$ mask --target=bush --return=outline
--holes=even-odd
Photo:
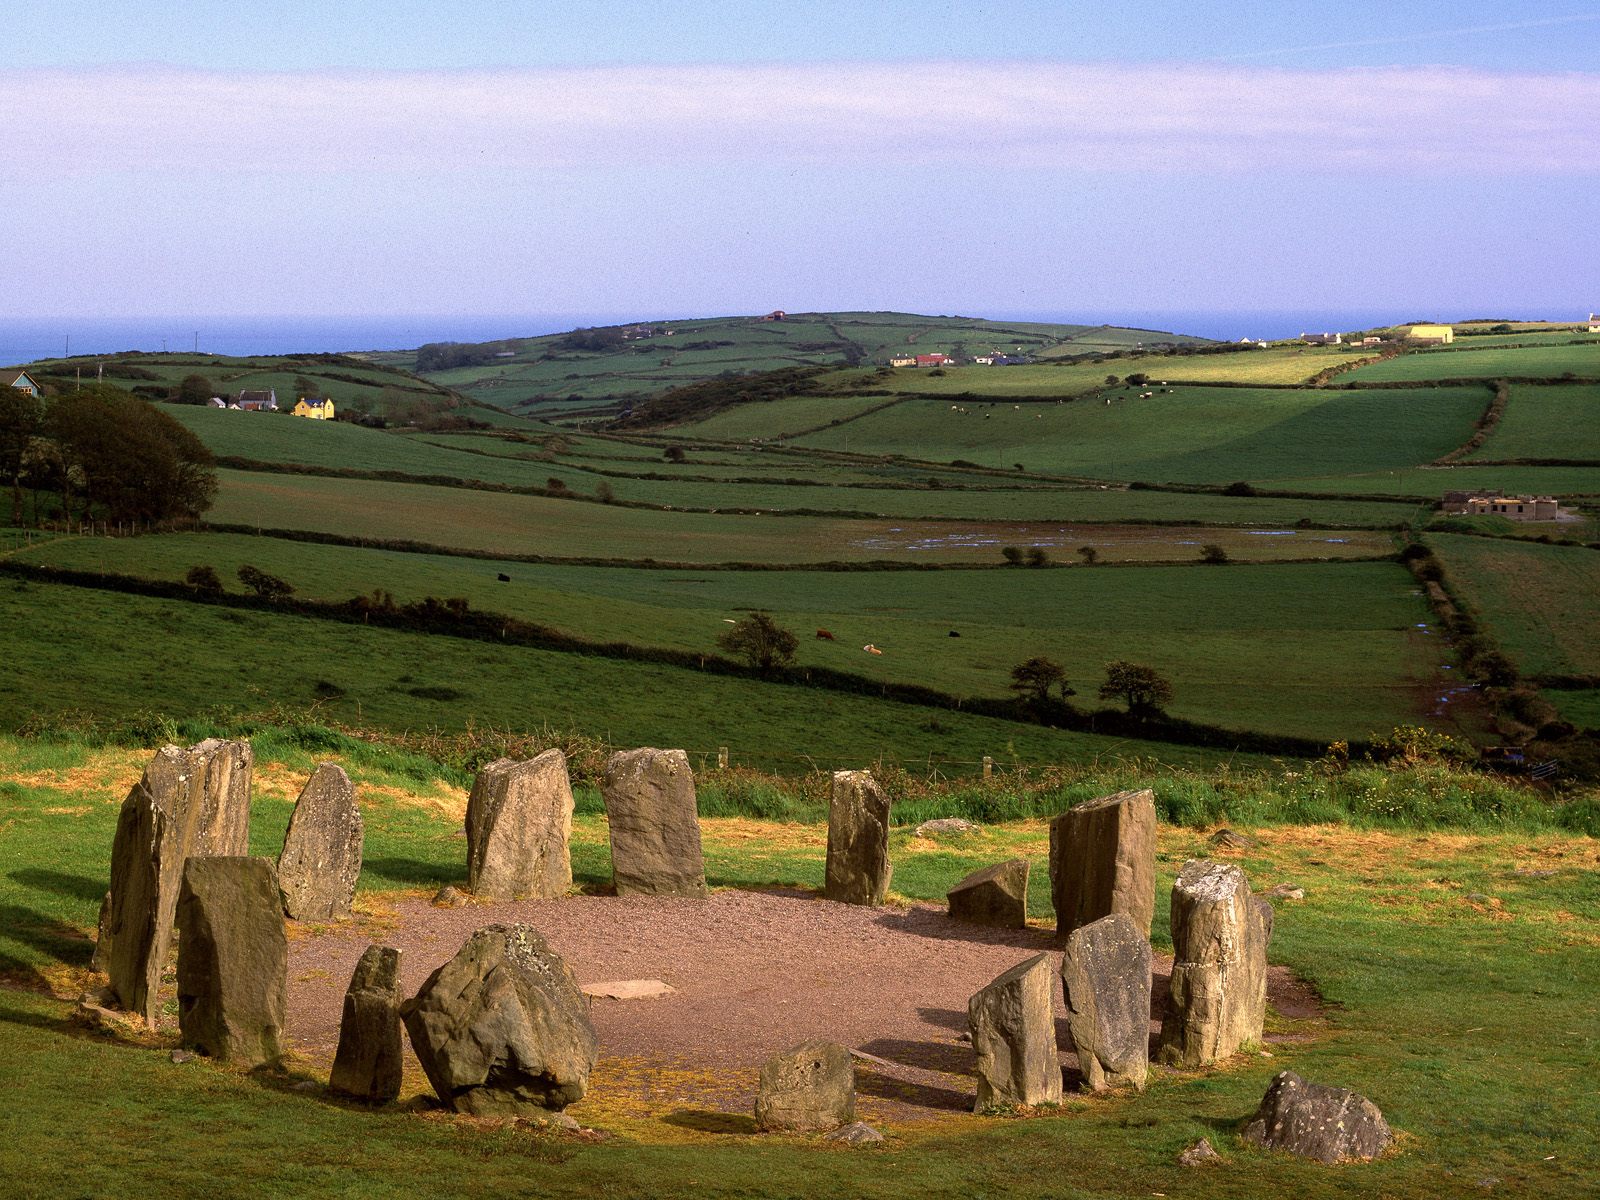
[[[740,620],[717,639],[720,648],[747,661],[750,665],[765,673],[793,663],[799,640],[792,632],[777,624],[769,613],[757,611]]]
[[[1033,547],[1026,552],[1026,559],[1028,567],[1045,567],[1051,564],[1050,556],[1043,548]]]
[[[185,577],[185,582],[198,592],[209,595],[217,595],[222,593],[223,585],[215,569],[209,565],[197,565],[190,568]]]
[[[1007,546],[1002,548],[1001,553],[1003,558],[1008,565],[1021,565],[1024,558],[1024,553],[1021,548],[1014,546]]]
[[[287,581],[267,573],[247,563],[238,569],[237,576],[242,584],[257,597],[271,601],[280,601],[292,595],[295,589]]]
[[[1217,544],[1205,544],[1200,549],[1200,561],[1205,564],[1212,565],[1226,565],[1230,560],[1225,548]]]
[[[1223,495],[1238,497],[1248,497],[1257,495],[1256,489],[1249,483],[1245,481],[1236,481],[1226,486],[1223,490]]]

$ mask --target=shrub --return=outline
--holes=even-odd
[[[1226,565],[1230,560],[1225,548],[1218,544],[1205,544],[1200,549],[1200,561],[1205,564],[1212,565]]]
[[[747,661],[751,666],[765,672],[793,663],[799,640],[792,632],[782,627],[766,612],[757,611],[740,620],[717,639],[720,648]]]
[[[1050,556],[1043,548],[1033,547],[1026,552],[1026,559],[1028,567],[1042,567],[1049,566],[1051,562]]]
[[[190,568],[185,577],[185,582],[198,592],[208,595],[217,595],[223,592],[223,585],[215,569],[209,565],[197,565]]]
[[[1024,554],[1021,548],[1014,546],[1007,546],[1002,548],[1001,553],[1003,558],[1008,565],[1019,565],[1023,562]]]
[[[280,601],[292,595],[295,589],[287,581],[267,573],[249,564],[244,564],[238,570],[237,575],[240,581],[247,589],[260,598],[271,601]]]
[[[1173,697],[1172,685],[1151,667],[1120,660],[1106,664],[1106,678],[1097,693],[1101,699],[1123,699],[1131,715],[1148,716],[1160,713]]]

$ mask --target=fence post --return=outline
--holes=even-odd
[[[982,760],[982,778],[985,782],[989,782],[992,778],[993,768],[993,757],[985,755]]]
[[[729,754],[728,746],[718,746],[718,770],[725,770],[728,768]]]

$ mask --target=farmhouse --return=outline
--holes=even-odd
[[[758,318],[759,321],[768,322],[785,320],[787,313],[783,310],[773,310],[773,311]]]
[[[309,419],[330,420],[334,419],[335,414],[333,401],[329,398],[301,397],[291,411],[292,415]]]
[[[1454,341],[1453,327],[1449,325],[1433,324],[1419,324],[1410,326],[1406,334],[1406,340],[1413,342],[1423,342],[1435,344],[1448,344]]]
[[[1514,521],[1553,521],[1561,519],[1563,514],[1558,501],[1550,496],[1522,496],[1510,497],[1497,496],[1474,496],[1467,499],[1465,512],[1469,515],[1498,515]]]
[[[935,353],[915,356],[914,364],[918,367],[935,367],[955,364],[955,359],[945,354]]]
[[[889,364],[892,367],[913,367],[917,365],[916,357],[912,356],[890,357]]]
[[[275,389],[261,390],[246,390],[240,391],[236,402],[238,409],[248,411],[278,411],[278,407],[275,394]]]
[[[1588,332],[1593,333],[1600,333],[1600,314],[1591,313],[1588,322]]]
[[[1342,334],[1336,333],[1308,333],[1304,332],[1299,336],[1302,343],[1313,345],[1333,345],[1342,344],[1343,340]]]
[[[0,382],[17,389],[28,395],[37,397],[39,393],[38,385],[23,371],[15,370],[0,371]]]

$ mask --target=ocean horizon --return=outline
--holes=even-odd
[[[697,319],[695,314],[556,314],[420,315],[349,317],[268,316],[205,318],[180,316],[0,318],[0,365],[21,366],[47,357],[107,355],[125,352],[195,352],[233,356],[329,353],[411,349],[433,341],[479,342],[557,333],[579,328],[651,321]],[[1420,320],[1449,319],[1411,309],[1349,311],[1311,310],[1188,312],[1153,310],[1066,312],[972,312],[960,314],[1000,321],[1116,325],[1232,341],[1288,338],[1304,332],[1350,331]],[[1496,316],[1506,320],[1546,318]]]

